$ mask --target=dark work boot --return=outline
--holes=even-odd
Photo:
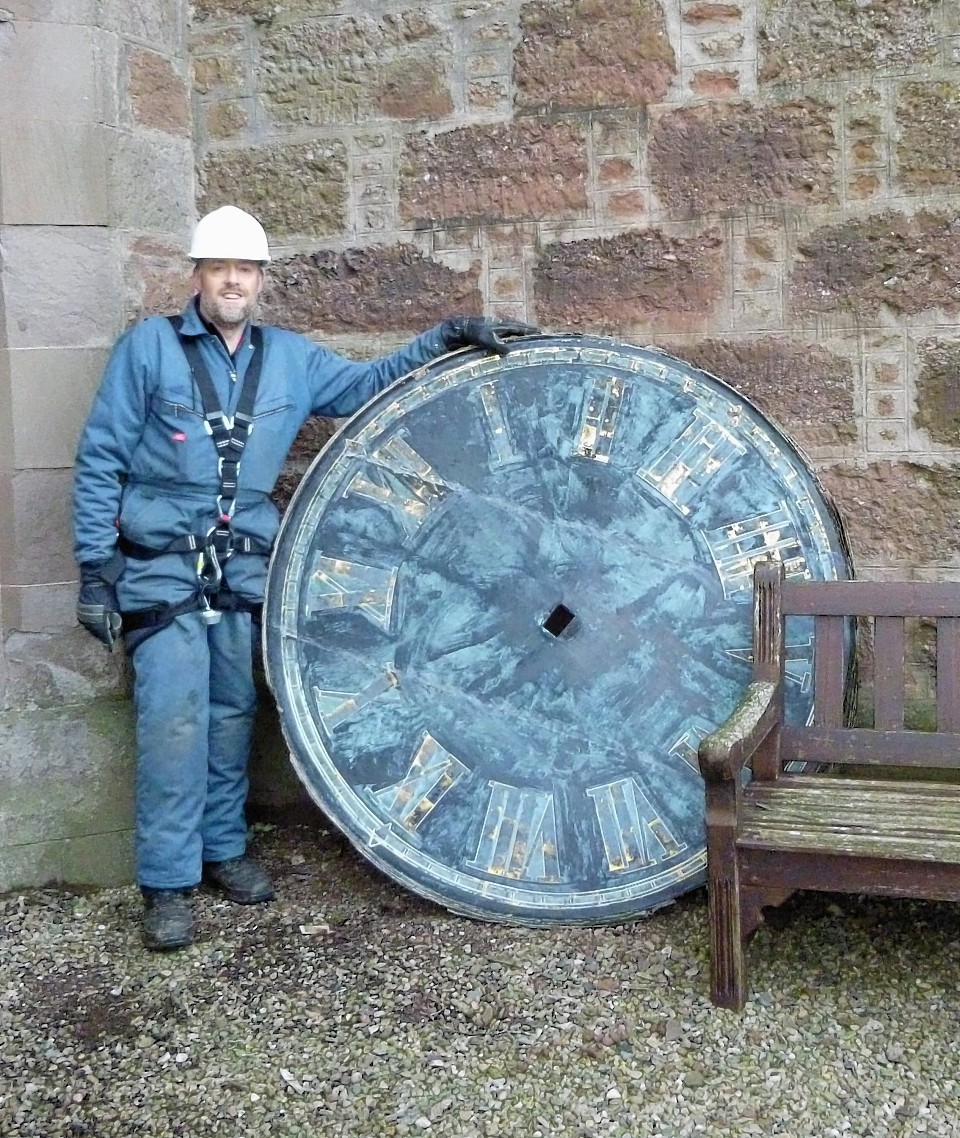
[[[143,921],[143,940],[146,947],[152,950],[167,950],[185,947],[193,942],[196,928],[191,903],[191,890],[175,889],[156,889],[141,887],[145,907]]]
[[[255,860],[244,855],[239,857],[219,862],[205,862],[203,866],[203,882],[222,893],[230,900],[240,904],[251,904],[269,901],[275,898],[274,887],[264,867]]]

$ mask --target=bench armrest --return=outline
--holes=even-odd
[[[707,782],[718,782],[738,779],[740,771],[778,722],[780,714],[779,684],[767,681],[754,681],[748,685],[736,706],[723,724],[701,741],[698,750],[698,759],[702,775]]]

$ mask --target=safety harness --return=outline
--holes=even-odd
[[[231,525],[236,507],[240,466],[247,439],[253,428],[253,413],[263,360],[262,329],[251,325],[250,336],[253,352],[248,364],[235,411],[230,417],[222,409],[214,385],[195,338],[182,334],[182,316],[167,317],[177,335],[201,398],[206,432],[211,436],[217,452],[219,485],[216,499],[217,521],[204,534],[189,534],[175,539],[160,549],[148,547],[120,536],[119,549],[124,556],[137,560],[145,560],[176,552],[196,555],[197,593],[185,601],[149,609],[122,613],[123,630],[129,650],[185,613],[199,610],[203,620],[210,624],[218,622],[223,611],[248,611],[258,622],[263,605],[248,602],[230,592],[222,580],[222,566],[227,559],[237,553],[270,554],[269,545],[247,537],[237,538],[232,532]]]

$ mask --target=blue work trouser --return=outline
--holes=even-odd
[[[217,624],[205,625],[197,611],[182,616],[141,643],[133,653],[137,723],[136,838],[137,881],[150,888],[187,888],[200,882],[203,861],[222,861],[244,854],[246,845],[245,803],[248,789],[247,769],[256,704],[256,691],[253,678],[251,616],[244,612],[224,612]]]

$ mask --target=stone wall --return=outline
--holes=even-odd
[[[131,319],[167,300],[175,289],[162,284],[184,268],[182,249],[193,217],[194,171],[186,41],[186,0],[1,0],[0,10],[0,580],[0,888],[52,880],[127,881],[131,870],[132,731],[127,673],[121,653],[109,657],[75,623],[76,571],[71,553],[70,494],[76,440],[111,343]]]
[[[934,0],[740,0],[473,0],[355,5],[334,0],[196,0],[191,42],[200,206],[236,201],[262,217],[280,254],[268,305],[271,316],[354,353],[378,351],[455,309],[523,316],[552,331],[586,331],[659,346],[722,376],[750,396],[803,447],[847,521],[857,570],[863,575],[960,575],[960,498],[956,493],[960,408],[955,366],[960,353],[960,8]]]

